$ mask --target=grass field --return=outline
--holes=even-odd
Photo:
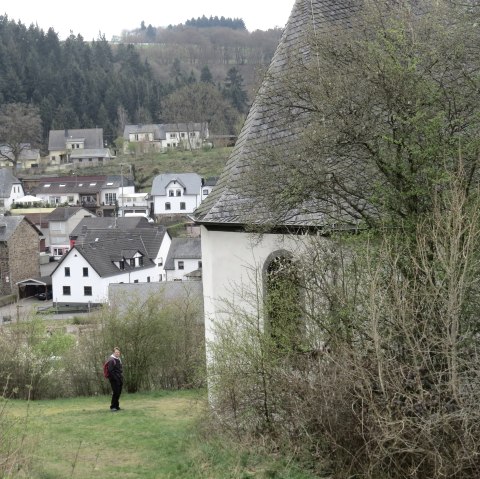
[[[17,434],[24,436],[19,453],[24,456],[17,462],[22,466],[17,468],[12,478],[51,479],[112,479],[245,479],[249,478],[308,479],[313,477],[298,470],[287,459],[248,450],[234,445],[211,434],[206,434],[199,423],[205,412],[205,398],[203,390],[127,395],[122,395],[121,404],[123,411],[110,413],[108,396],[32,402],[9,401],[3,414],[10,419],[15,417]]]

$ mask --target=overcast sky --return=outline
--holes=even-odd
[[[111,40],[113,35],[120,35],[122,31],[138,28],[143,20],[147,26],[151,24],[155,27],[183,23],[189,19],[203,16],[218,16],[243,19],[249,32],[258,29],[264,30],[275,27],[284,27],[295,0],[140,0],[136,2],[126,2],[115,0],[84,0],[80,1],[62,0],[3,0],[0,4],[0,15],[6,14],[10,18],[28,26],[33,23],[46,31],[52,26],[62,40],[72,32],[76,35],[80,33],[87,40],[97,39],[100,31],[105,35],[107,40]]]

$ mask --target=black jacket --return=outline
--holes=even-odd
[[[108,377],[110,381],[121,382],[123,382],[123,368],[122,363],[119,359],[112,357],[110,357],[108,361],[108,371],[109,375]]]

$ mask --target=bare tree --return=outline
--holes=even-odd
[[[15,171],[22,152],[36,147],[40,144],[42,127],[40,116],[38,109],[34,106],[20,103],[10,103],[3,105],[0,109],[0,146],[5,147],[0,150],[0,157],[4,160],[12,164]]]

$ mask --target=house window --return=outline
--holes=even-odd
[[[202,269],[202,261],[198,261],[198,269]]]
[[[139,281],[140,280],[136,279],[135,278],[134,283],[139,283]]]
[[[178,196],[176,197],[181,196],[181,190],[177,189],[176,192],[176,196]]]
[[[189,135],[191,137],[195,137],[195,132],[190,132]]]
[[[70,267],[66,267],[64,268],[65,276],[66,277],[70,277]]]
[[[105,202],[108,204],[114,204],[116,201],[116,193],[106,193],[105,196]]]
[[[92,287],[90,286],[84,286],[84,296],[92,296]]]
[[[120,270],[124,270],[125,268],[125,262],[126,261],[123,260],[119,261],[119,268]]]
[[[68,195],[67,200],[69,203],[73,203],[74,202],[74,198],[73,196],[69,196]]]
[[[135,259],[133,258],[132,257],[129,261],[129,263],[131,267],[135,267]]]
[[[143,266],[144,264],[144,260],[143,256],[142,256],[138,258],[138,262],[139,266]]]
[[[171,138],[176,138],[177,136],[177,134],[175,133],[170,133],[169,136]]]
[[[186,208],[186,204],[185,202],[181,202],[180,205],[180,210],[185,210]]]
[[[89,272],[88,267],[84,267],[83,270],[83,277],[87,277],[89,276]]]
[[[158,263],[158,267],[164,266],[163,265],[163,257],[160,257],[158,261],[159,261]]]
[[[169,197],[173,197],[174,195],[174,190],[169,190]]]
[[[165,202],[165,210],[171,210],[171,205],[168,201],[166,204]]]
[[[69,296],[71,295],[71,291],[70,286],[63,286],[63,295],[65,296]]]
[[[178,269],[180,270],[184,270],[184,261],[178,261]]]
[[[209,193],[208,189],[204,189],[203,192],[203,193],[206,197]]]
[[[147,279],[147,283],[151,282],[150,281],[150,277],[148,275]]]
[[[186,135],[185,132],[181,132],[180,136],[181,134],[181,138],[185,138]]]

